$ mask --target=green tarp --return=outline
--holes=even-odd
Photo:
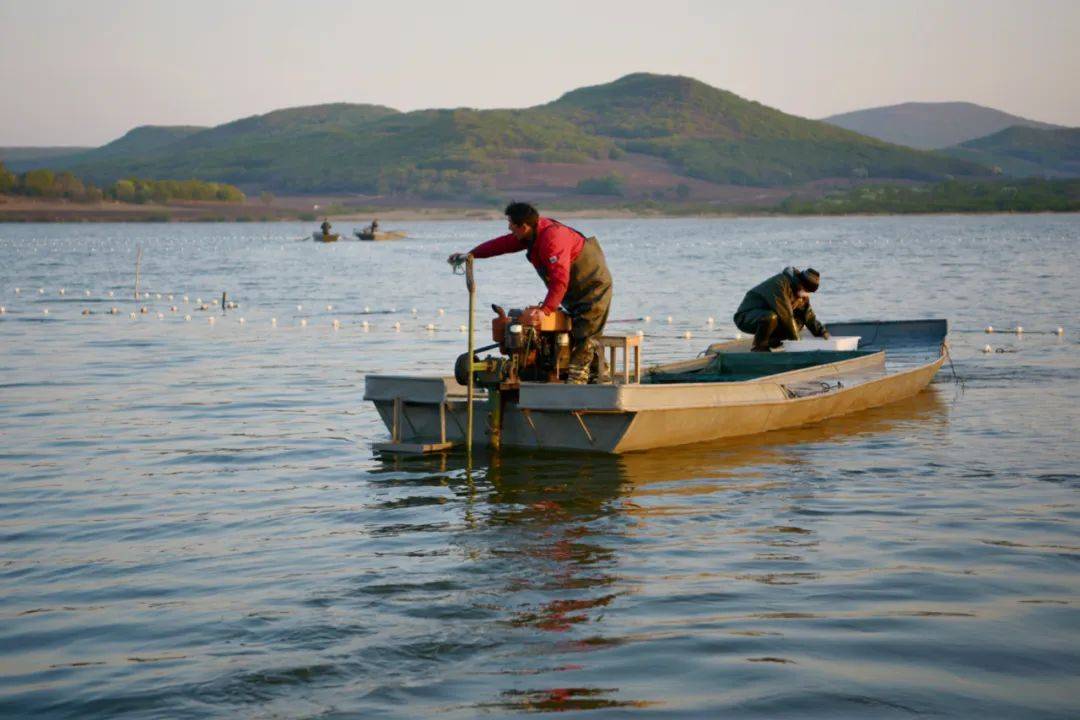
[[[776,352],[770,353],[749,352],[723,353],[713,356],[708,364],[701,368],[687,372],[670,373],[654,370],[647,372],[642,383],[662,384],[712,382],[732,382],[749,380],[780,373],[874,354],[870,351],[843,351]]]

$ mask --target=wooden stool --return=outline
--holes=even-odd
[[[641,347],[642,336],[636,335],[604,335],[599,337],[598,341],[603,353],[605,348],[610,350],[610,370],[614,383],[616,368],[617,350],[621,348],[623,361],[622,378],[624,383],[629,383],[631,379],[629,356],[630,349],[633,348],[633,371],[634,382],[640,383]]]

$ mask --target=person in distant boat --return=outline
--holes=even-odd
[[[373,219],[370,226],[370,230],[373,234],[378,230],[379,226],[378,220],[377,219]]]
[[[605,381],[607,373],[602,351],[598,342],[607,320],[613,292],[613,282],[602,250],[597,240],[552,219],[540,216],[537,210],[528,203],[512,202],[505,209],[510,233],[480,244],[470,252],[476,258],[486,258],[526,250],[526,258],[534,267],[547,287],[547,294],[539,306],[526,308],[521,321],[527,324],[539,323],[543,315],[549,315],[562,305],[572,318],[571,353],[568,369],[568,383],[585,384],[591,379],[601,382]],[[455,253],[448,258],[449,263],[458,264],[466,259],[466,254]]]
[[[332,227],[328,220],[329,219],[324,218],[324,220],[320,227],[324,236],[330,234],[331,227]]]
[[[812,268],[801,271],[794,267],[787,267],[780,273],[764,281],[747,292],[734,317],[735,325],[744,332],[753,334],[752,351],[768,352],[773,348],[779,347],[784,340],[798,340],[801,329],[805,326],[816,337],[829,338],[829,331],[816,317],[810,305],[810,294],[817,291],[820,284],[820,274]]]

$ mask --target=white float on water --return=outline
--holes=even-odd
[[[244,317],[240,317],[238,320],[238,321],[240,324],[244,324],[245,323],[245,319]]]
[[[990,353],[993,351],[991,346],[987,343],[982,350],[983,353]]]
[[[668,317],[667,315],[666,322],[669,324],[673,323],[673,317],[669,315]]]
[[[438,308],[438,315],[440,316],[444,316],[445,314],[445,309],[441,308]]]
[[[307,319],[302,318],[300,322],[301,327],[306,327],[308,323],[307,324]]]
[[[108,294],[109,297],[114,297],[114,293],[113,291],[109,291]]]
[[[683,337],[688,340],[692,338],[692,334],[689,330],[684,332]]]
[[[137,317],[137,315],[133,310],[130,314],[130,319],[135,320]]]
[[[140,309],[140,313],[143,314],[147,314],[149,311],[147,307],[143,305]]]
[[[90,314],[90,310],[86,308],[84,308],[81,312],[81,314],[85,316]]]
[[[66,294],[66,290],[64,288],[60,288],[59,290],[59,294],[63,296],[64,295]]]
[[[713,325],[715,322],[714,318],[710,316],[710,317],[707,318],[706,323],[709,325]]]
[[[370,310],[369,306],[364,306],[363,312],[368,313],[370,312]]]
[[[1015,329],[1016,334],[1021,335],[1019,334],[1023,334],[1023,327],[1018,325]]]
[[[335,318],[332,322],[332,326],[335,330],[339,328],[340,326],[340,321],[336,319]]]
[[[467,326],[465,325],[460,325],[459,327],[459,331],[462,332],[466,332],[467,330]]]
[[[189,297],[188,295],[184,295],[182,299],[185,303],[189,302]]]
[[[327,304],[326,306],[326,310],[328,311],[332,311],[333,307],[331,304]]]
[[[363,321],[361,324],[362,330],[367,333],[370,327],[368,321]]]
[[[300,304],[299,303],[296,307],[297,312],[298,311],[302,311],[302,307],[304,307]]]
[[[186,322],[190,322],[192,318],[193,317],[189,314],[184,315],[184,319]]]
[[[647,315],[645,317],[644,315],[643,321],[647,323],[651,322],[651,316]]]
[[[395,331],[400,331],[401,326],[400,322],[396,322],[392,325]]]
[[[637,330],[637,334],[639,337],[643,337],[645,335],[644,330],[639,330],[641,329]]]
[[[1059,336],[1063,336],[1064,334],[1064,328],[1059,326],[1056,330],[1056,334]]]
[[[17,287],[13,290],[15,290],[15,294],[21,294],[21,292],[20,288]]]
[[[85,290],[84,295],[88,298],[91,294],[89,290]]]
[[[435,325],[431,323],[430,323],[425,326],[426,330],[430,331],[434,331],[435,329]]]
[[[6,313],[6,309],[4,306],[0,306],[0,315],[4,314]]]
[[[987,326],[984,332],[988,334],[994,332],[994,330],[993,326]]]
[[[118,308],[114,306],[112,307],[111,307],[109,312],[114,315],[118,314]]]
[[[271,320],[271,324],[275,326],[276,326],[277,322],[277,318],[276,317],[272,317]]]

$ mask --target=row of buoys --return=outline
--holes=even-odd
[[[999,333],[998,334],[1004,333],[1021,335],[1025,333],[1023,326],[1018,326],[1002,330],[1000,329],[996,329],[992,326],[987,326],[984,331],[987,334]],[[1051,334],[1060,336],[1064,336],[1064,328],[1060,326],[1055,329],[1055,330],[1045,333],[1038,331],[1029,331],[1029,334]]]
[[[134,310],[128,314],[131,320],[136,320],[141,315],[149,315],[150,311],[146,306],[142,306],[137,314]],[[433,323],[426,323],[423,328],[427,333],[435,332],[441,330]],[[374,327],[367,321],[362,321],[358,326],[366,333]],[[335,330],[339,330],[342,326],[341,320],[335,318],[331,322],[331,327]],[[688,330],[682,333],[681,339],[688,340],[693,339],[693,333]],[[400,332],[402,328],[401,322],[395,321],[390,327],[396,332]],[[208,324],[213,325],[217,323],[218,318],[212,315],[207,317]],[[308,318],[300,318],[299,327],[307,327],[309,323]],[[271,326],[278,327],[278,317],[271,317],[270,322]],[[112,306],[107,314],[118,315],[118,308]],[[461,333],[467,332],[467,325],[459,325],[457,329]],[[238,324],[246,324],[246,318],[242,316],[236,319]],[[645,336],[645,330],[638,329],[635,334],[640,337]],[[158,311],[155,316],[160,320],[166,317],[164,313]],[[183,318],[185,322],[190,322],[193,317],[189,314],[185,314]],[[89,309],[84,309],[81,314],[86,315],[93,314]],[[734,339],[742,339],[742,333],[736,333]],[[0,314],[6,313],[6,308],[0,306]],[[48,316],[50,310],[46,308],[42,312]],[[205,305],[200,309],[206,309]],[[171,309],[175,310],[175,306]]]
[[[153,298],[173,301],[176,294],[168,294],[143,292],[138,294],[137,298],[148,299]],[[194,302],[198,309],[204,311],[210,309],[211,305],[203,301],[202,297],[197,297]],[[616,322],[639,321],[651,324],[652,318],[649,314],[641,317]],[[239,303],[232,301],[228,301],[224,304],[226,309],[239,309]],[[397,312],[397,308],[390,308],[386,310],[373,311],[377,314],[392,314]],[[704,323],[709,326],[713,326],[717,323],[714,317],[707,316]],[[446,308],[440,307],[436,309],[437,315],[441,317],[446,316]],[[675,324],[674,316],[669,315],[665,317],[666,324]],[[328,312],[333,312],[335,305],[327,303],[324,308]],[[373,312],[369,306],[364,306],[362,312],[369,315]],[[169,307],[169,311],[178,313],[179,309],[175,304]],[[419,312],[414,306],[409,312],[414,316],[418,316]],[[189,295],[183,295],[181,300],[185,303],[190,302]],[[296,304],[297,311],[303,311],[303,304]],[[108,291],[108,297],[114,297],[114,291]],[[16,294],[21,294],[21,290],[18,286],[15,290]],[[66,290],[61,287],[60,294],[65,294]],[[91,293],[87,289],[84,294],[89,297]],[[44,288],[39,288],[38,292],[44,294]],[[989,327],[986,332],[993,332]],[[1059,334],[1063,333],[1059,327]]]

